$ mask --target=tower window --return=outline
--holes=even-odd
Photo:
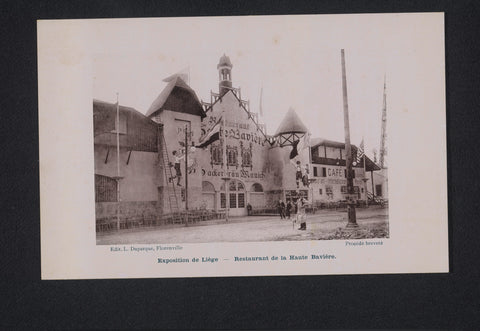
[[[214,164],[221,164],[222,162],[223,157],[223,152],[221,144],[218,142],[214,142],[216,143],[211,144],[211,163]]]

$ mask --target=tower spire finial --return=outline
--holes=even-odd
[[[229,57],[225,55],[225,52],[224,54],[220,59],[218,65],[217,63],[217,68],[219,72],[219,94],[222,95],[226,93],[232,86],[231,71],[233,66],[231,62]]]

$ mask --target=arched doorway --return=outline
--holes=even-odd
[[[249,198],[250,203],[254,208],[256,207],[261,208],[265,207],[265,198],[264,191],[262,185],[258,183],[254,183],[251,188],[250,193],[250,200]]]
[[[246,210],[245,191],[245,187],[243,183],[238,180],[232,179],[228,183],[228,201],[225,197],[225,183],[222,184],[220,198],[220,206],[223,210],[226,206],[226,203],[228,203],[229,211],[229,216],[239,216],[246,215],[247,211]]]
[[[212,183],[211,183],[207,181],[203,181],[202,184],[202,196],[201,207],[206,209],[213,210],[215,209],[215,189]]]

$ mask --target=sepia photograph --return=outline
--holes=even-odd
[[[78,278],[174,277],[426,272],[448,272],[444,38],[442,13],[402,14],[304,15],[74,20],[38,21],[39,103],[42,224],[42,278]]]

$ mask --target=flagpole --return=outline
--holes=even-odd
[[[117,230],[121,229],[120,228],[120,215],[119,217],[120,209],[120,162],[119,129],[120,124],[119,115],[119,94],[117,91],[116,96],[117,94],[116,115],[116,138],[117,160]]]
[[[356,220],[356,216],[355,203],[352,199],[354,192],[353,184],[352,167],[351,142],[350,144],[349,114],[348,109],[347,84],[346,79],[345,56],[344,49],[341,49],[342,80],[343,101],[344,123],[345,142],[346,158],[347,187],[348,199],[347,204],[347,208],[348,222],[346,226],[348,228],[354,228],[358,227]]]
[[[262,117],[263,119],[263,86],[261,87],[260,96],[259,113]]]
[[[363,160],[363,164],[364,176],[363,176],[365,195],[365,201],[367,208],[368,206],[368,202],[367,187],[367,183],[366,183],[368,180],[366,174],[366,163],[365,146],[364,149]]]
[[[185,125],[185,223],[187,227],[188,225],[188,146],[188,133],[189,135],[188,129],[188,125]]]

